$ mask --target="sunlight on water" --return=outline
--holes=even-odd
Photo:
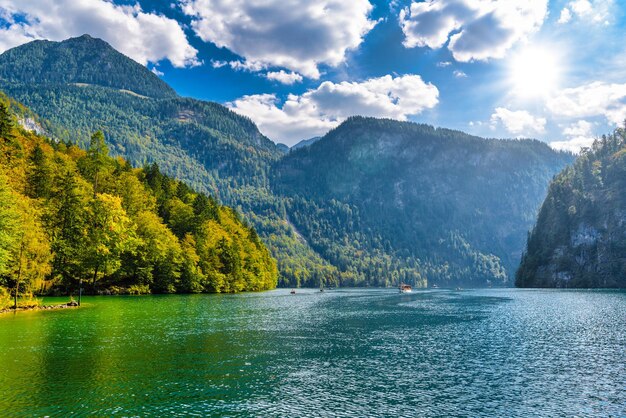
[[[626,412],[626,293],[605,291],[530,291],[526,290],[424,291],[401,295],[391,290],[302,291],[292,296],[287,289],[258,294],[87,298],[81,310],[20,313],[0,317],[0,409],[2,416],[49,415],[198,415],[216,414],[232,416],[424,416],[458,415],[527,416],[531,415],[624,416]]]

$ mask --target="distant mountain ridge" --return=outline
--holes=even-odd
[[[302,140],[297,143],[290,148],[294,150],[307,146],[309,146],[318,141],[323,137],[318,136],[307,139],[303,140]]]
[[[335,264],[345,263],[347,269],[358,269],[355,262],[339,260],[344,254],[337,245],[350,249],[350,260],[358,259],[360,253],[368,254],[376,249],[395,256],[401,268],[413,269],[433,282],[446,285],[509,284],[523,247],[523,241],[546,191],[548,180],[574,158],[569,154],[556,152],[540,141],[483,139],[456,131],[408,122],[358,117],[352,117],[312,145],[293,151],[276,163],[273,177],[275,192],[291,197],[296,203],[287,210],[295,225],[311,241],[311,245]],[[358,243],[371,243],[364,247]]]
[[[360,286],[393,286],[400,282],[481,285],[488,283],[511,285],[512,267],[518,262],[526,232],[530,228],[550,178],[573,159],[569,155],[557,153],[538,141],[510,141],[486,140],[458,132],[411,123],[354,117],[312,144],[286,152],[260,133],[252,121],[219,104],[181,97],[145,67],[116,52],[107,43],[85,36],[61,42],[36,41],[0,54],[0,89],[35,111],[45,131],[57,139],[85,146],[92,132],[103,129],[112,154],[123,156],[137,167],[157,162],[163,171],[237,209],[255,228],[278,262],[281,286],[319,286],[320,282]],[[32,65],[32,75],[26,74],[20,63]],[[475,232],[491,221],[484,234]],[[505,204],[497,206],[498,195]]]

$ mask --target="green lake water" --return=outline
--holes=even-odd
[[[394,290],[303,290],[292,296],[287,289],[257,294],[118,297],[84,297],[84,307],[76,309],[0,315],[0,416],[359,416],[626,416],[626,291],[493,290],[459,291],[435,290],[401,294]]]

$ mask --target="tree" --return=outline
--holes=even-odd
[[[180,274],[180,265],[182,261],[182,250],[177,238],[162,222],[156,214],[151,212],[142,212],[137,218],[137,230],[138,244],[136,252],[136,262],[145,268],[144,278],[155,291],[162,293],[172,293],[176,291]]]
[[[14,123],[13,118],[6,103],[0,100],[0,138],[11,139],[15,136],[13,135]]]
[[[73,279],[79,278],[83,272],[81,270],[80,256],[85,243],[86,217],[86,188],[90,187],[72,170],[68,169],[59,176],[53,189],[44,219],[44,223],[50,237],[52,251],[54,255],[51,274],[53,278],[59,278],[66,287],[73,284]]]
[[[13,263],[11,274],[14,282],[14,305],[17,309],[17,301],[20,291],[32,294],[32,290],[40,290],[43,286],[46,275],[50,273],[51,269],[50,263],[52,256],[48,239],[44,232],[40,222],[40,211],[35,202],[25,196],[21,196],[18,200],[22,220],[20,225],[19,242],[14,248],[12,257]]]
[[[116,179],[112,191],[116,195],[121,197],[123,207],[129,216],[135,218],[139,213],[147,211],[152,212],[156,212],[156,200],[143,183],[139,180],[134,172],[122,172]]]
[[[174,198],[169,201],[168,208],[168,225],[176,235],[180,238],[184,237],[186,233],[193,231],[196,220],[194,216],[194,211],[192,207],[184,203],[177,198]]]
[[[96,131],[91,137],[90,144],[87,152],[86,163],[86,172],[92,182],[94,189],[94,197],[99,191],[99,181],[103,181],[101,178],[106,167],[110,164],[110,160],[108,157],[109,150],[106,144],[104,134],[100,131]]]
[[[182,260],[181,279],[181,290],[185,292],[196,293],[201,292],[205,290],[206,282],[206,277],[203,273],[199,264],[200,258],[196,251],[196,244],[195,240],[191,234],[186,234],[181,244],[183,262]]]
[[[87,235],[81,261],[85,269],[92,272],[92,287],[95,292],[99,272],[105,275],[112,274],[121,267],[121,253],[132,251],[136,248],[137,242],[135,232],[135,226],[127,215],[123,208],[119,197],[106,194],[97,194],[89,203],[86,216],[87,220]]]
[[[222,238],[219,242],[217,248],[218,256],[221,262],[220,272],[228,278],[230,285],[227,291],[239,291],[244,290],[242,274],[242,263],[236,242],[229,243],[226,238]]]
[[[219,220],[218,206],[214,200],[209,198],[203,194],[198,194],[195,198],[193,205],[194,214],[196,215],[196,225],[201,225],[204,221],[209,220]]]
[[[0,170],[0,275],[5,273],[10,269],[11,263],[11,257],[18,242],[18,237],[17,232],[20,226],[20,217],[16,207],[15,195],[12,192],[9,187],[7,178],[4,173]]]
[[[28,173],[28,193],[30,197],[37,198],[48,198],[50,195],[52,185],[51,181],[53,173],[47,158],[40,144],[37,144],[34,149],[30,157],[30,165]]]

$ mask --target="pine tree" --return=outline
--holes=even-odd
[[[91,179],[94,187],[94,195],[99,192],[99,180],[100,182],[104,170],[109,163],[110,162],[108,156],[109,151],[105,141],[104,135],[101,131],[97,131],[92,135],[89,148],[87,152],[87,165],[86,169],[87,173]]]
[[[58,180],[59,187],[52,194],[48,211],[44,221],[51,237],[51,247],[54,255],[52,277],[59,277],[66,286],[73,284],[72,280],[79,277],[82,273],[79,266],[80,255],[85,239],[85,197],[75,173],[68,170]]]
[[[52,171],[45,154],[43,150],[38,143],[30,157],[31,166],[28,174],[28,193],[31,198],[47,198],[50,196],[51,186]]]
[[[5,103],[0,101],[0,138],[7,139],[11,139],[14,137],[13,133],[14,125],[13,118],[10,112],[8,107]]]

